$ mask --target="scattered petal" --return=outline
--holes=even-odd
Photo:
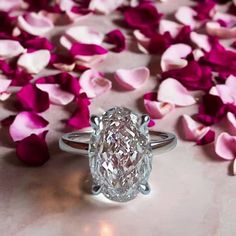
[[[45,141],[42,137],[35,135],[37,134],[33,134],[29,136],[20,141],[16,142],[16,153],[18,158],[26,164],[30,166],[40,166],[42,165],[49,160],[50,156],[48,147]]]
[[[211,130],[209,130],[201,139],[197,141],[197,145],[204,145],[214,142],[215,138],[215,131]]]
[[[38,36],[46,34],[48,32],[53,29],[54,26],[51,20],[41,14],[33,12],[29,13],[27,13],[27,14],[23,16],[19,16],[17,22],[19,27],[23,30],[32,35]]]
[[[1,0],[0,3],[0,11],[8,12],[12,10],[16,10],[20,8],[22,4],[22,0]]]
[[[183,26],[173,21],[168,20],[164,19],[162,19],[161,21],[160,19],[159,29],[159,33],[163,35],[164,33],[169,32],[172,38],[175,38],[180,32]]]
[[[117,81],[120,85],[126,89],[131,90],[133,90],[139,88],[147,81],[150,76],[150,72],[148,68],[144,67],[138,67],[140,68],[128,69],[120,69],[115,72],[115,77]]]
[[[47,50],[40,50],[29,53],[26,53],[20,56],[17,63],[18,66],[24,69],[29,73],[33,74],[37,74],[38,73],[46,67],[50,61],[50,52]]]
[[[199,34],[195,32],[191,32],[190,36],[191,40],[197,47],[206,51],[207,52],[211,50],[211,45],[209,41],[209,39],[207,35]]]
[[[161,68],[163,72],[174,69],[181,68],[185,67],[188,63],[188,62],[185,58],[192,52],[192,48],[189,46],[185,44],[173,44],[175,45],[171,45],[163,54],[161,58]]]
[[[8,80],[6,76],[1,74],[0,75],[0,93],[6,92],[11,83],[11,80]]]
[[[89,98],[93,98],[102,94],[110,90],[112,86],[112,85],[111,81],[105,78],[104,77],[102,74],[95,70],[93,69],[89,69],[91,70],[87,70],[81,74],[79,82],[82,89],[87,95]]]
[[[196,101],[194,98],[182,84],[176,80],[171,78],[169,78],[165,80],[160,84],[157,97],[159,101],[177,105],[180,106],[187,106],[192,105],[196,103]]]
[[[230,131],[235,134],[236,132],[236,119],[235,115],[231,112],[228,112],[227,115],[227,119],[229,123],[230,127]]]
[[[93,11],[95,11],[99,13],[105,14],[109,14],[114,11],[124,3],[124,0],[112,0],[114,1],[106,0],[91,0],[88,8]]]
[[[1,39],[0,42],[0,59],[7,59],[15,57],[26,51],[21,45],[18,41],[13,40],[9,40]]]
[[[13,140],[14,141],[18,141],[23,139],[33,134],[39,135],[46,131],[47,129],[48,122],[45,119],[33,112],[30,112],[25,111],[18,113],[13,122],[10,126],[9,128],[9,132]]]
[[[125,37],[123,33],[118,29],[112,31],[107,34],[106,35],[106,42],[112,44],[116,45],[111,49],[111,50],[115,52],[121,52],[125,50],[126,45],[125,41]]]
[[[217,155],[226,160],[234,160],[236,156],[236,136],[232,136],[225,132],[222,132],[218,137],[215,144],[215,151]]]

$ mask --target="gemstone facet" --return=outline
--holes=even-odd
[[[93,182],[94,189],[98,189],[102,193],[110,200],[121,202],[125,202],[134,199],[139,192],[146,193],[144,189],[149,190],[148,180],[152,166],[152,155],[148,129],[147,125],[148,121],[147,117],[142,116],[142,117],[126,108],[120,107],[116,107],[107,111],[100,117],[93,117],[91,121],[93,129],[89,147],[89,161]]]

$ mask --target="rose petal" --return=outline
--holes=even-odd
[[[197,21],[195,19],[196,15],[197,17],[197,12],[192,9],[191,7],[186,6],[182,6],[180,7],[179,7],[175,14],[175,18],[181,23],[185,25],[188,25],[193,29],[197,27]]]
[[[105,78],[104,77],[102,74],[97,71],[93,69],[91,69],[82,73],[79,80],[81,87],[85,93],[86,93],[89,98],[93,98],[102,94],[110,90],[112,86],[112,85],[111,81]]]
[[[11,136],[13,140],[14,141],[18,141],[23,139],[27,137],[32,134],[40,135],[41,134],[47,130],[47,127],[48,123],[45,119],[33,112],[29,112],[25,111],[18,113],[18,114],[15,118],[12,124],[10,125],[9,130]]]
[[[215,144],[215,151],[217,155],[226,160],[234,160],[236,155],[236,136],[232,136],[227,133],[223,132],[218,137]]]
[[[91,0],[88,7],[90,10],[105,14],[109,14],[115,10],[119,7],[124,3],[124,0],[112,0],[114,1],[106,0]]]
[[[11,93],[9,92],[0,92],[0,101],[6,101],[11,95]]]
[[[50,52],[47,50],[39,50],[31,53],[28,53],[21,55],[17,62],[17,65],[22,68],[26,70],[28,73],[35,74],[39,73],[42,70],[47,66],[50,60]]]
[[[22,0],[1,0],[0,3],[0,11],[9,12],[9,11],[19,9],[22,4]]]
[[[32,35],[38,36],[46,34],[48,32],[53,29],[54,26],[51,20],[48,18],[38,13],[32,12],[31,13],[27,13],[27,14],[23,16],[19,16],[17,21],[18,27],[19,27],[23,30]]]
[[[208,52],[211,48],[211,43],[210,45],[209,39],[207,35],[199,34],[195,32],[191,32],[190,37],[192,42],[197,45],[197,47],[202,49]]]
[[[185,139],[191,141],[196,141],[200,140],[207,134],[210,129],[210,127],[205,126],[199,123],[194,120],[188,115],[182,115],[181,119],[182,123],[182,127],[183,133]]]
[[[125,38],[124,34],[119,29],[115,29],[117,30],[114,30],[106,34],[106,42],[109,43],[116,45],[110,50],[116,52],[120,52],[124,51],[126,47]]]
[[[148,127],[152,127],[155,126],[155,121],[154,120],[150,120],[148,124]]]
[[[236,118],[234,114],[230,112],[228,112],[227,115],[227,119],[229,123],[230,127],[230,131],[235,134],[236,132]]]
[[[115,72],[115,78],[120,85],[126,89],[131,90],[133,90],[139,88],[147,81],[150,76],[150,72],[148,68],[144,67],[138,67],[140,68],[128,69],[120,69]]]
[[[0,75],[0,93],[2,93],[6,91],[10,85],[11,84],[11,80],[8,80],[6,76],[1,74]]]
[[[29,85],[24,86],[16,95],[18,101],[23,109],[38,112],[42,112],[48,109],[49,107],[49,98],[48,93],[45,92],[37,88],[36,85],[32,84],[27,84]]]
[[[29,48],[34,50],[47,49],[45,50],[52,51],[54,49],[54,45],[46,38],[42,37],[35,37],[35,38],[27,40],[28,41],[24,42],[25,48],[26,46],[29,50]]]
[[[211,130],[210,130],[199,140],[196,141],[197,145],[205,145],[211,143],[215,140],[215,131]]]
[[[102,42],[104,38],[104,35],[101,33],[90,27],[84,26],[76,26],[67,30],[64,35],[60,38],[60,44],[65,48],[69,50],[71,50],[70,49],[74,43],[91,44],[101,45]]]
[[[180,106],[187,106],[192,105],[196,103],[196,101],[193,96],[191,96],[187,89],[179,82],[177,80],[170,78],[169,78],[165,80],[160,84],[157,97],[159,101],[174,104]]]
[[[0,59],[8,59],[14,57],[15,57],[26,51],[21,45],[18,41],[13,40],[9,40],[1,39],[0,42]]]
[[[209,94],[216,95],[214,96],[219,96],[221,99],[225,104],[229,103],[233,103],[234,101],[234,99],[231,93],[231,91],[229,87],[225,85],[220,85],[222,84],[218,85],[217,85],[211,88],[211,91],[210,89]]]
[[[148,49],[150,42],[150,38],[146,37],[140,30],[134,30],[133,32],[135,39],[136,37],[138,49],[142,52],[146,54],[148,53]]]
[[[191,53],[192,49],[191,47],[185,44],[174,44],[176,45],[171,45],[163,54],[161,58],[161,68],[163,72],[174,69],[178,68],[182,68],[186,66],[188,63],[188,62],[185,58]]]
[[[44,139],[34,134],[33,134],[20,141],[16,142],[16,153],[18,158],[26,164],[32,166],[40,166],[42,165],[49,160],[50,156],[49,155],[49,150],[47,145]]]
[[[144,105],[146,110],[150,116],[152,118],[156,119],[160,119],[163,117],[175,108],[175,105],[168,103],[158,102],[157,99],[157,93],[149,93],[144,95]]]
[[[73,101],[73,100],[75,96],[72,94],[68,92],[64,91],[61,89],[59,84],[36,84],[37,88],[38,88],[43,91],[48,93],[50,101],[55,104],[58,105],[66,105]]]
[[[164,19],[162,19],[161,21],[160,19],[159,28],[159,32],[160,34],[164,34],[165,32],[169,32],[172,37],[175,38],[179,33],[183,26],[173,21],[168,20]]]
[[[199,61],[204,55],[204,52],[200,49],[196,48],[198,49],[195,49],[192,51],[193,57],[195,61]]]

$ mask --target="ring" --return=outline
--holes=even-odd
[[[152,157],[155,150],[156,154],[173,149],[177,143],[176,135],[170,133],[153,131],[148,131],[148,124],[150,120],[149,115],[140,115],[124,107],[115,107],[105,112],[102,116],[91,116],[90,120],[92,131],[78,131],[65,134],[59,139],[59,146],[61,150],[68,152],[89,156],[89,164],[93,182],[92,187],[92,193],[95,194],[103,193],[108,199],[119,202],[126,202],[135,198],[139,192],[146,194],[150,193],[150,188],[148,181],[152,168]]]

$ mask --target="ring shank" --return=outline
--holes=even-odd
[[[77,132],[73,132],[65,134],[60,138],[59,142],[59,146],[61,150],[68,152],[87,156],[88,154],[90,136],[92,131],[86,131],[82,132],[76,131]],[[153,151],[157,152],[153,154],[160,154],[164,152],[168,151],[172,149],[176,146],[177,142],[177,139],[175,135],[171,133],[154,131],[149,131],[150,137],[150,144]]]

